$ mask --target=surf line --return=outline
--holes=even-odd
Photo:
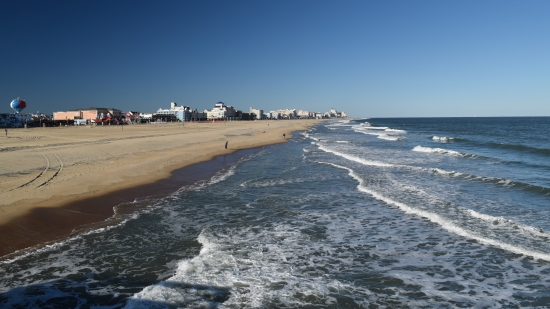
[[[418,209],[415,209],[401,202],[395,201],[365,187],[363,179],[351,169],[343,166],[328,162],[316,161],[317,163],[330,165],[342,169],[347,170],[349,175],[356,180],[359,184],[357,187],[359,191],[367,194],[387,204],[395,206],[405,213],[419,216],[425,218],[451,232],[458,235],[466,238],[473,239],[485,245],[489,245],[514,253],[534,257],[532,258],[550,261],[550,254],[530,250],[509,244],[473,234],[454,224],[450,221],[436,214],[426,211]]]

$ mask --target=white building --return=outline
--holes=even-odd
[[[264,111],[260,109],[255,109],[251,107],[249,112],[251,116],[251,119],[256,120],[260,120],[265,119]]]
[[[333,108],[327,113],[329,118],[346,118],[347,116],[345,112],[339,112],[335,109]]]
[[[220,102],[216,103],[213,109],[209,111],[205,110],[207,114],[207,119],[210,120],[238,120],[237,113],[235,109],[231,106],[226,106],[224,102]]]
[[[315,118],[316,113],[314,112],[307,111],[303,110],[299,110],[297,113],[297,117],[301,119],[308,119]]]
[[[147,120],[151,120],[153,115],[152,113],[139,113],[139,118]]]
[[[272,119],[280,119],[282,118],[278,111],[269,111],[269,117],[267,118]]]
[[[278,110],[270,111],[271,119],[290,119],[295,118],[295,110],[291,110],[285,109],[287,110]]]
[[[191,119],[191,108],[187,106],[178,106],[176,102],[171,102],[171,108],[169,109],[163,109],[159,108],[156,113],[158,115],[173,115],[177,117],[180,121],[190,121]]]
[[[279,119],[292,119],[297,118],[296,111],[295,109],[283,109],[275,111],[278,113],[279,117]]]

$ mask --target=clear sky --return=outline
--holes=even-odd
[[[498,0],[372,1],[275,0],[227,1],[102,1],[20,1],[0,2],[0,112],[10,112],[9,103],[18,96],[28,102],[27,112],[51,112],[86,107],[109,107],[146,112],[168,107],[171,101],[203,110],[220,101],[246,112],[251,107],[267,110],[292,108],[323,112],[335,107],[353,117],[508,116],[550,116],[550,0],[509,1]]]

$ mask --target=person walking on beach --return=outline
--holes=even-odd
[[[283,138],[286,139],[286,134],[283,133]]]
[[[228,143],[228,141],[226,141],[225,145],[225,149],[227,149]]]
[[[8,129],[6,128],[5,127],[5,131],[6,139],[8,134]]]

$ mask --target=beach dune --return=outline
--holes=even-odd
[[[302,130],[320,121],[306,120],[285,120],[281,121],[267,121],[200,123],[172,123],[117,126],[93,126],[17,129],[9,129],[7,136],[0,137],[0,256],[4,256],[19,250],[57,240],[66,237],[81,227],[113,216],[113,206],[133,200],[138,196],[153,194],[160,187],[151,185],[170,177],[175,170],[240,150],[285,142],[294,131]]]

